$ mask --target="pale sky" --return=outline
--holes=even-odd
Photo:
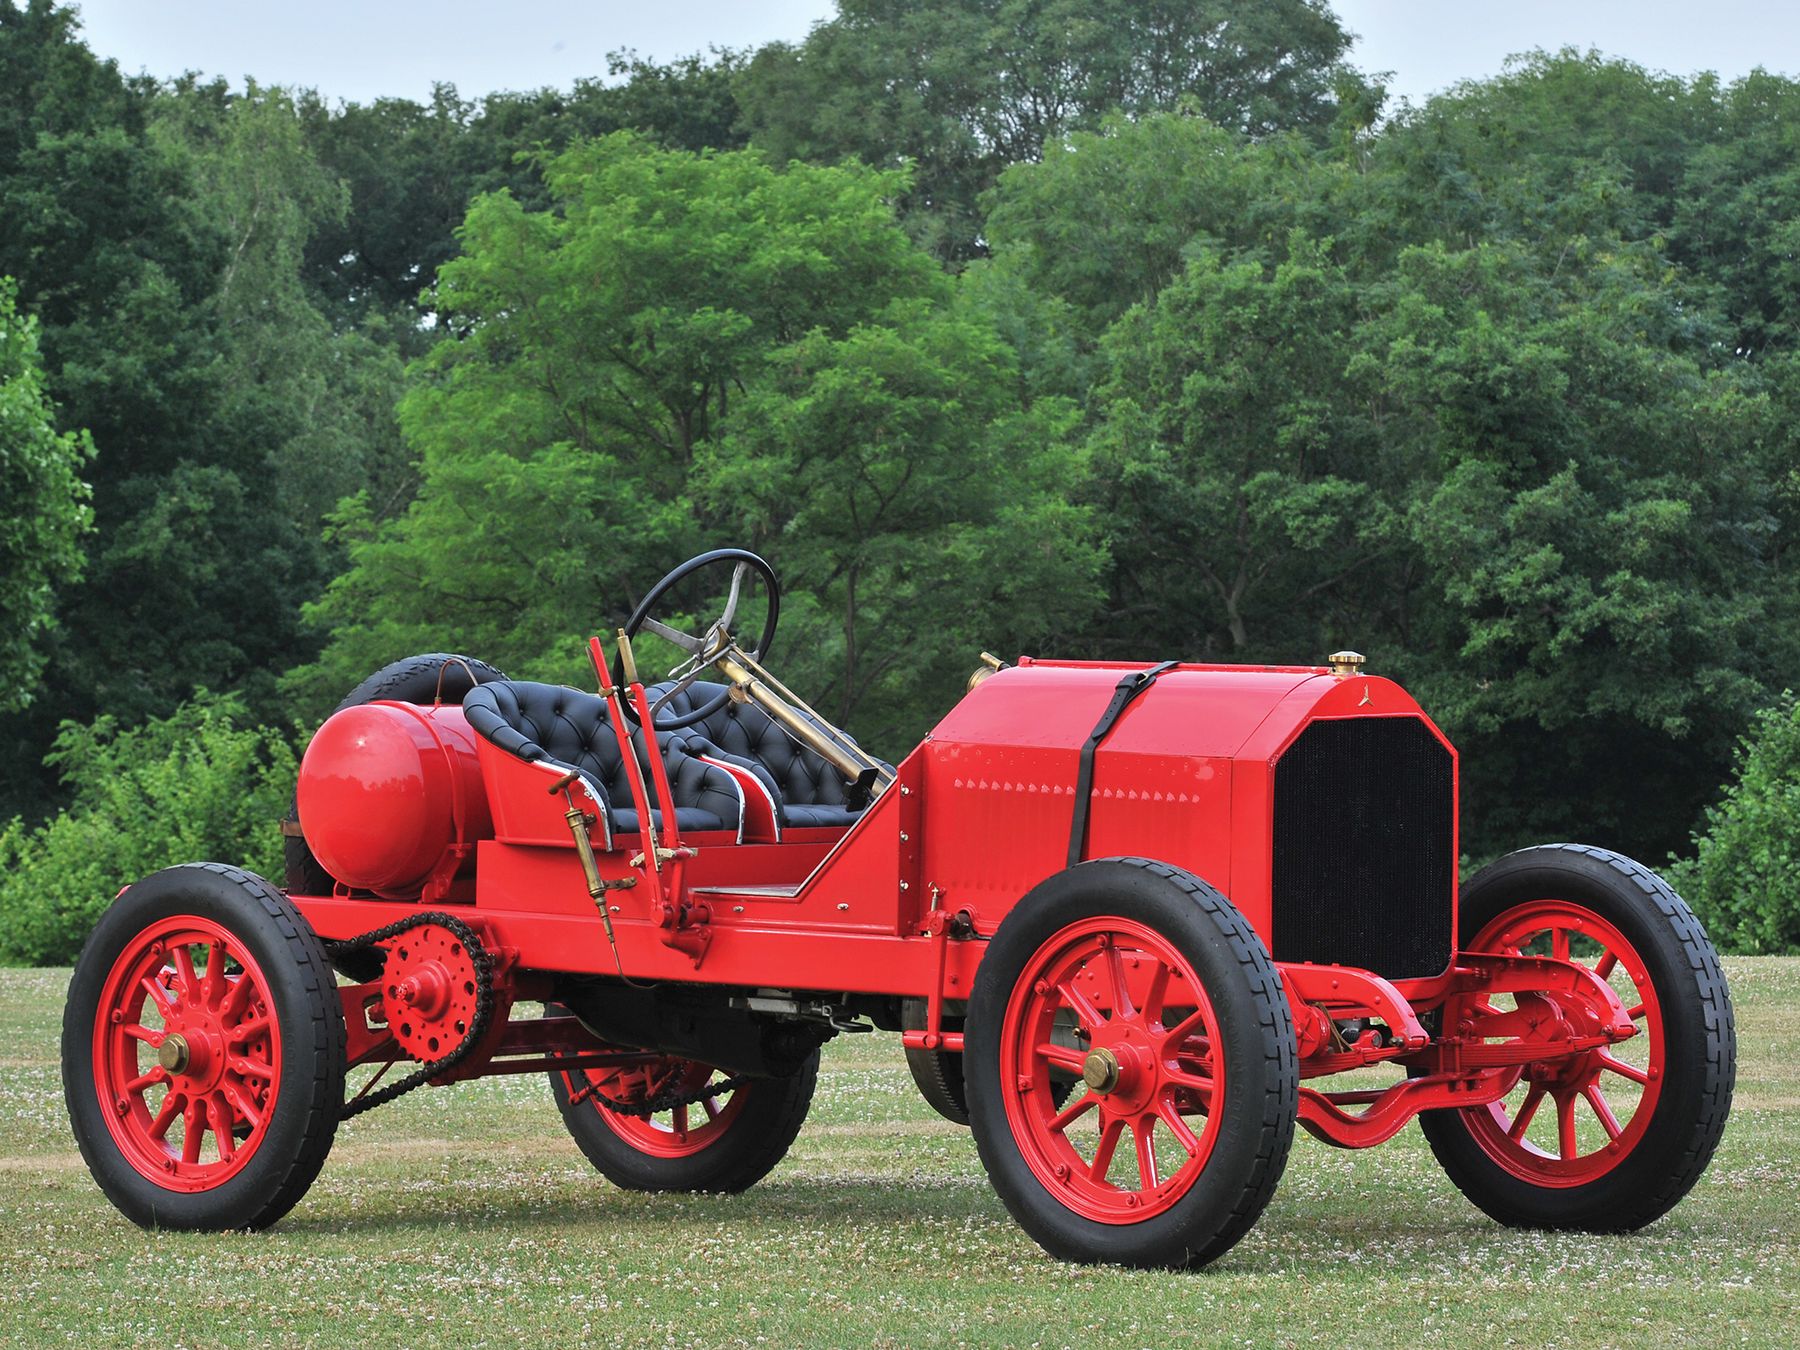
[[[508,0],[313,0],[306,4],[265,0],[81,0],[86,38],[97,53],[117,58],[125,72],[170,76],[191,69],[239,82],[248,74],[267,84],[314,87],[327,96],[365,102],[383,94],[423,100],[434,80],[450,80],[467,97],[502,89],[566,87],[577,77],[604,75],[606,52],[623,46],[662,60],[719,45],[741,47],[777,38],[795,40],[835,9],[830,0]],[[1536,47],[1593,46],[1653,68],[1685,74],[1712,69],[1731,79],[1759,64],[1783,73],[1800,73],[1800,2],[1786,0],[1336,0],[1336,11],[1361,38],[1350,59],[1365,70],[1395,72],[1389,90],[1417,101],[1457,80],[1497,73],[1507,55]]]

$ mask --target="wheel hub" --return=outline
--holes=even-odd
[[[1099,1094],[1110,1094],[1119,1084],[1120,1066],[1116,1057],[1108,1050],[1098,1049],[1088,1055],[1084,1064],[1083,1077],[1090,1089]]]
[[[178,1033],[165,1036],[157,1052],[157,1059],[161,1068],[171,1074],[181,1074],[187,1070],[191,1055],[190,1047],[185,1037]]]

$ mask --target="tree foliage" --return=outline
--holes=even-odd
[[[1702,828],[1694,837],[1695,857],[1672,868],[1670,876],[1718,944],[1736,952],[1793,954],[1800,951],[1800,704],[1788,693],[1758,716],[1737,751],[1735,774],[1718,803],[1706,811]]]
[[[38,828],[16,818],[0,830],[0,963],[51,964],[72,961],[92,925],[122,885],[177,862],[224,859],[267,877],[280,877],[281,839],[269,825],[287,811],[297,770],[293,749],[279,731],[246,725],[242,702],[202,693],[170,714],[127,729],[108,716],[87,725],[65,724],[47,758],[70,790],[70,807]]]
[[[1654,73],[1591,51],[1538,52],[1383,118],[1381,89],[1343,63],[1349,38],[1324,0],[1244,4],[1050,0],[847,0],[803,41],[654,62],[626,52],[573,88],[330,105],[310,92],[124,76],[82,45],[74,13],[47,0],[0,0],[0,272],[17,278],[16,317],[0,318],[6,508],[0,539],[6,702],[0,721],[10,866],[42,879],[98,839],[97,807],[38,823],[85,788],[35,770],[63,717],[91,727],[95,752],[162,755],[176,709],[200,686],[229,691],[253,722],[321,713],[370,670],[411,651],[462,647],[524,675],[583,680],[581,636],[610,629],[668,566],[703,547],[742,543],[766,552],[788,585],[778,665],[791,682],[891,758],[932,725],[980,648],[1082,657],[1300,662],[1352,645],[1419,696],[1462,751],[1464,848],[1476,858],[1546,837],[1584,838],[1654,859],[1682,846],[1732,764],[1733,746],[1800,657],[1800,468],[1798,82],[1760,71],[1735,82]],[[1777,808],[1786,713],[1763,718],[1736,787],[1705,824],[1690,883],[1732,942],[1788,943],[1773,880],[1796,829]]]
[[[887,300],[945,284],[885,217],[886,180],[867,172],[810,170],[779,176],[753,155],[665,152],[625,134],[574,151],[547,169],[556,211],[529,211],[504,191],[479,201],[463,230],[464,256],[445,267],[434,300],[456,334],[436,346],[401,411],[424,481],[408,516],[372,533],[354,513],[345,520],[353,564],[316,613],[334,628],[332,687],[393,648],[396,628],[424,637],[434,622],[455,622],[464,642],[519,664],[566,661],[570,634],[609,615],[616,620],[699,532],[687,504],[686,478],[697,446],[712,438],[766,349],[818,325],[839,329]],[[410,577],[411,598],[383,611],[396,572]]]
[[[836,18],[817,25],[800,45],[770,43],[748,59],[738,94],[753,141],[778,158],[832,161],[853,157],[878,166],[913,160],[918,170],[904,208],[922,237],[944,256],[961,257],[980,250],[980,197],[1009,165],[1035,162],[1066,133],[1096,125],[1113,112],[1137,116],[1187,105],[1221,127],[1258,136],[1286,129],[1322,130],[1338,112],[1340,90],[1364,86],[1341,62],[1351,40],[1323,0],[1277,0],[1252,6],[1209,0],[840,0]]]
[[[82,563],[81,536],[92,526],[88,487],[80,475],[93,450],[85,432],[57,432],[39,366],[35,323],[16,309],[13,283],[0,276],[0,499],[7,507],[0,521],[0,711],[12,711],[29,702],[44,661],[40,638],[53,621],[56,588],[78,577]]]

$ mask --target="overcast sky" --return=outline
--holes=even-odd
[[[363,101],[386,95],[423,99],[435,79],[453,82],[466,97],[497,90],[569,85],[575,78],[604,74],[606,52],[625,46],[661,60],[718,45],[746,46],[777,38],[797,39],[835,8],[830,0],[513,0],[313,0],[306,4],[260,0],[83,0],[80,4],[89,45],[127,71],[166,76],[192,69],[240,82],[247,74],[264,83],[312,87],[329,97]],[[1788,0],[1336,0],[1336,10],[1360,39],[1351,59],[1367,71],[1392,71],[1391,92],[1418,100],[1458,80],[1496,73],[1507,55],[1536,47],[1589,46],[1681,75],[1712,69],[1731,79],[1759,64],[1789,74],[1800,72],[1800,5]]]

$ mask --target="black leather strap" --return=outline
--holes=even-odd
[[[1153,683],[1160,674],[1178,665],[1178,661],[1171,660],[1128,674],[1117,683],[1113,696],[1081,749],[1068,854],[1068,865],[1073,866],[1080,862],[1086,846],[1095,755],[1096,751],[1130,703]]]

